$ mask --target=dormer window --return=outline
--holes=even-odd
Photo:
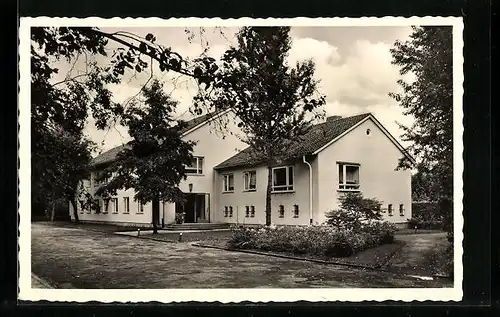
[[[193,175],[202,175],[203,173],[203,167],[204,159],[203,157],[195,156],[194,156],[190,164],[189,165],[185,165],[185,170],[186,174]]]

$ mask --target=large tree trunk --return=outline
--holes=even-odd
[[[79,221],[78,210],[77,205],[77,201],[76,203],[75,199],[70,199],[70,201],[73,207],[73,211],[74,219],[75,223],[78,223]]]
[[[271,211],[272,213],[271,206],[271,200],[272,180],[272,167],[268,165],[268,177],[266,195],[266,226],[270,226],[271,224]]]
[[[159,206],[160,206],[158,197],[152,200],[152,218],[153,230],[153,234],[157,234],[158,232],[159,214]]]

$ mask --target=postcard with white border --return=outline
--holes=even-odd
[[[19,300],[35,301],[124,303],[237,302],[436,301],[458,301],[462,300],[463,155],[463,23],[460,17],[429,17],[248,19],[68,18],[29,17],[20,19],[19,40]]]

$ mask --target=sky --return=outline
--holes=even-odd
[[[402,132],[396,122],[409,126],[414,121],[411,117],[403,115],[401,107],[387,94],[400,91],[397,81],[401,76],[397,67],[391,64],[390,49],[396,40],[406,41],[411,33],[410,26],[344,27],[291,27],[292,47],[289,54],[289,63],[312,58],[316,65],[315,77],[320,80],[318,90],[326,96],[326,104],[323,108],[327,115],[336,115],[347,116],[370,112],[404,145],[400,138]],[[107,32],[125,31],[141,36],[151,33],[155,35],[157,43],[170,48],[184,57],[196,58],[206,49],[206,54],[218,59],[231,45],[235,45],[235,34],[239,29],[226,27],[214,28],[205,28],[203,32],[198,28],[167,27],[153,28],[121,28],[100,28]],[[165,89],[179,104],[176,111],[177,118],[188,119],[193,117],[188,110],[192,103],[192,97],[197,94],[195,81],[177,74],[163,73],[153,69],[153,75],[165,82]],[[88,121],[86,132],[90,138],[97,143],[101,152],[122,144],[130,139],[125,128],[118,126],[105,131],[98,131],[94,126],[92,120]],[[136,74],[130,73],[126,74],[120,85],[114,85],[110,87],[113,93],[113,99],[117,102],[123,102],[136,95],[149,77],[149,71]],[[83,57],[73,65],[63,65],[60,74],[76,73],[84,67]],[[107,48],[110,53],[119,46],[110,42]],[[99,63],[106,62],[102,60],[95,60]]]

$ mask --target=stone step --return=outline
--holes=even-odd
[[[186,223],[184,224],[173,224],[167,225],[162,229],[165,230],[180,230],[178,231],[187,230],[204,230],[225,229],[229,229],[229,224],[221,223]]]

